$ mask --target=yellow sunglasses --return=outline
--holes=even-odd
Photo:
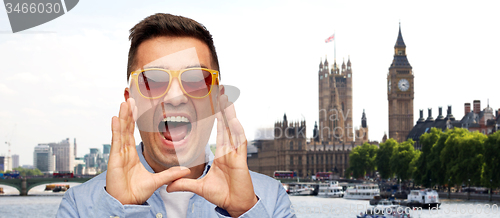
[[[136,86],[141,96],[148,99],[156,99],[161,97],[167,93],[172,82],[173,78],[177,78],[180,84],[181,89],[188,97],[199,99],[204,98],[211,94],[213,85],[219,85],[219,73],[218,71],[205,68],[190,68],[179,70],[170,70],[158,68],[149,68],[147,69],[141,69],[131,73],[132,80],[135,81]]]

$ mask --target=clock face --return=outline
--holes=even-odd
[[[400,79],[402,80],[399,80],[398,84],[398,88],[402,91],[406,91],[408,90],[410,85],[408,81],[409,80],[404,79]]]

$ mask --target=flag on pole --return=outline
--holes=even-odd
[[[325,44],[326,43],[330,42],[334,40],[334,35],[336,34],[334,34],[332,35],[325,40]]]

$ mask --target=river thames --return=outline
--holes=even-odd
[[[339,198],[321,198],[313,196],[291,196],[292,206],[292,212],[296,214],[298,218],[336,217],[343,218],[353,218],[369,206],[368,201],[358,200],[347,200]],[[0,196],[0,217],[38,217],[42,218],[55,217],[57,210],[62,199],[62,194],[56,195],[11,196]],[[499,202],[475,201],[453,200],[443,199],[441,209],[437,210],[410,211],[411,216],[416,218],[420,217],[441,218],[449,217],[454,218],[464,217],[471,218],[496,217],[500,217],[500,211],[498,207]]]

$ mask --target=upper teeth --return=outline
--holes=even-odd
[[[189,122],[189,121],[186,117],[182,116],[170,116],[163,119],[164,123],[165,121],[176,122]]]

